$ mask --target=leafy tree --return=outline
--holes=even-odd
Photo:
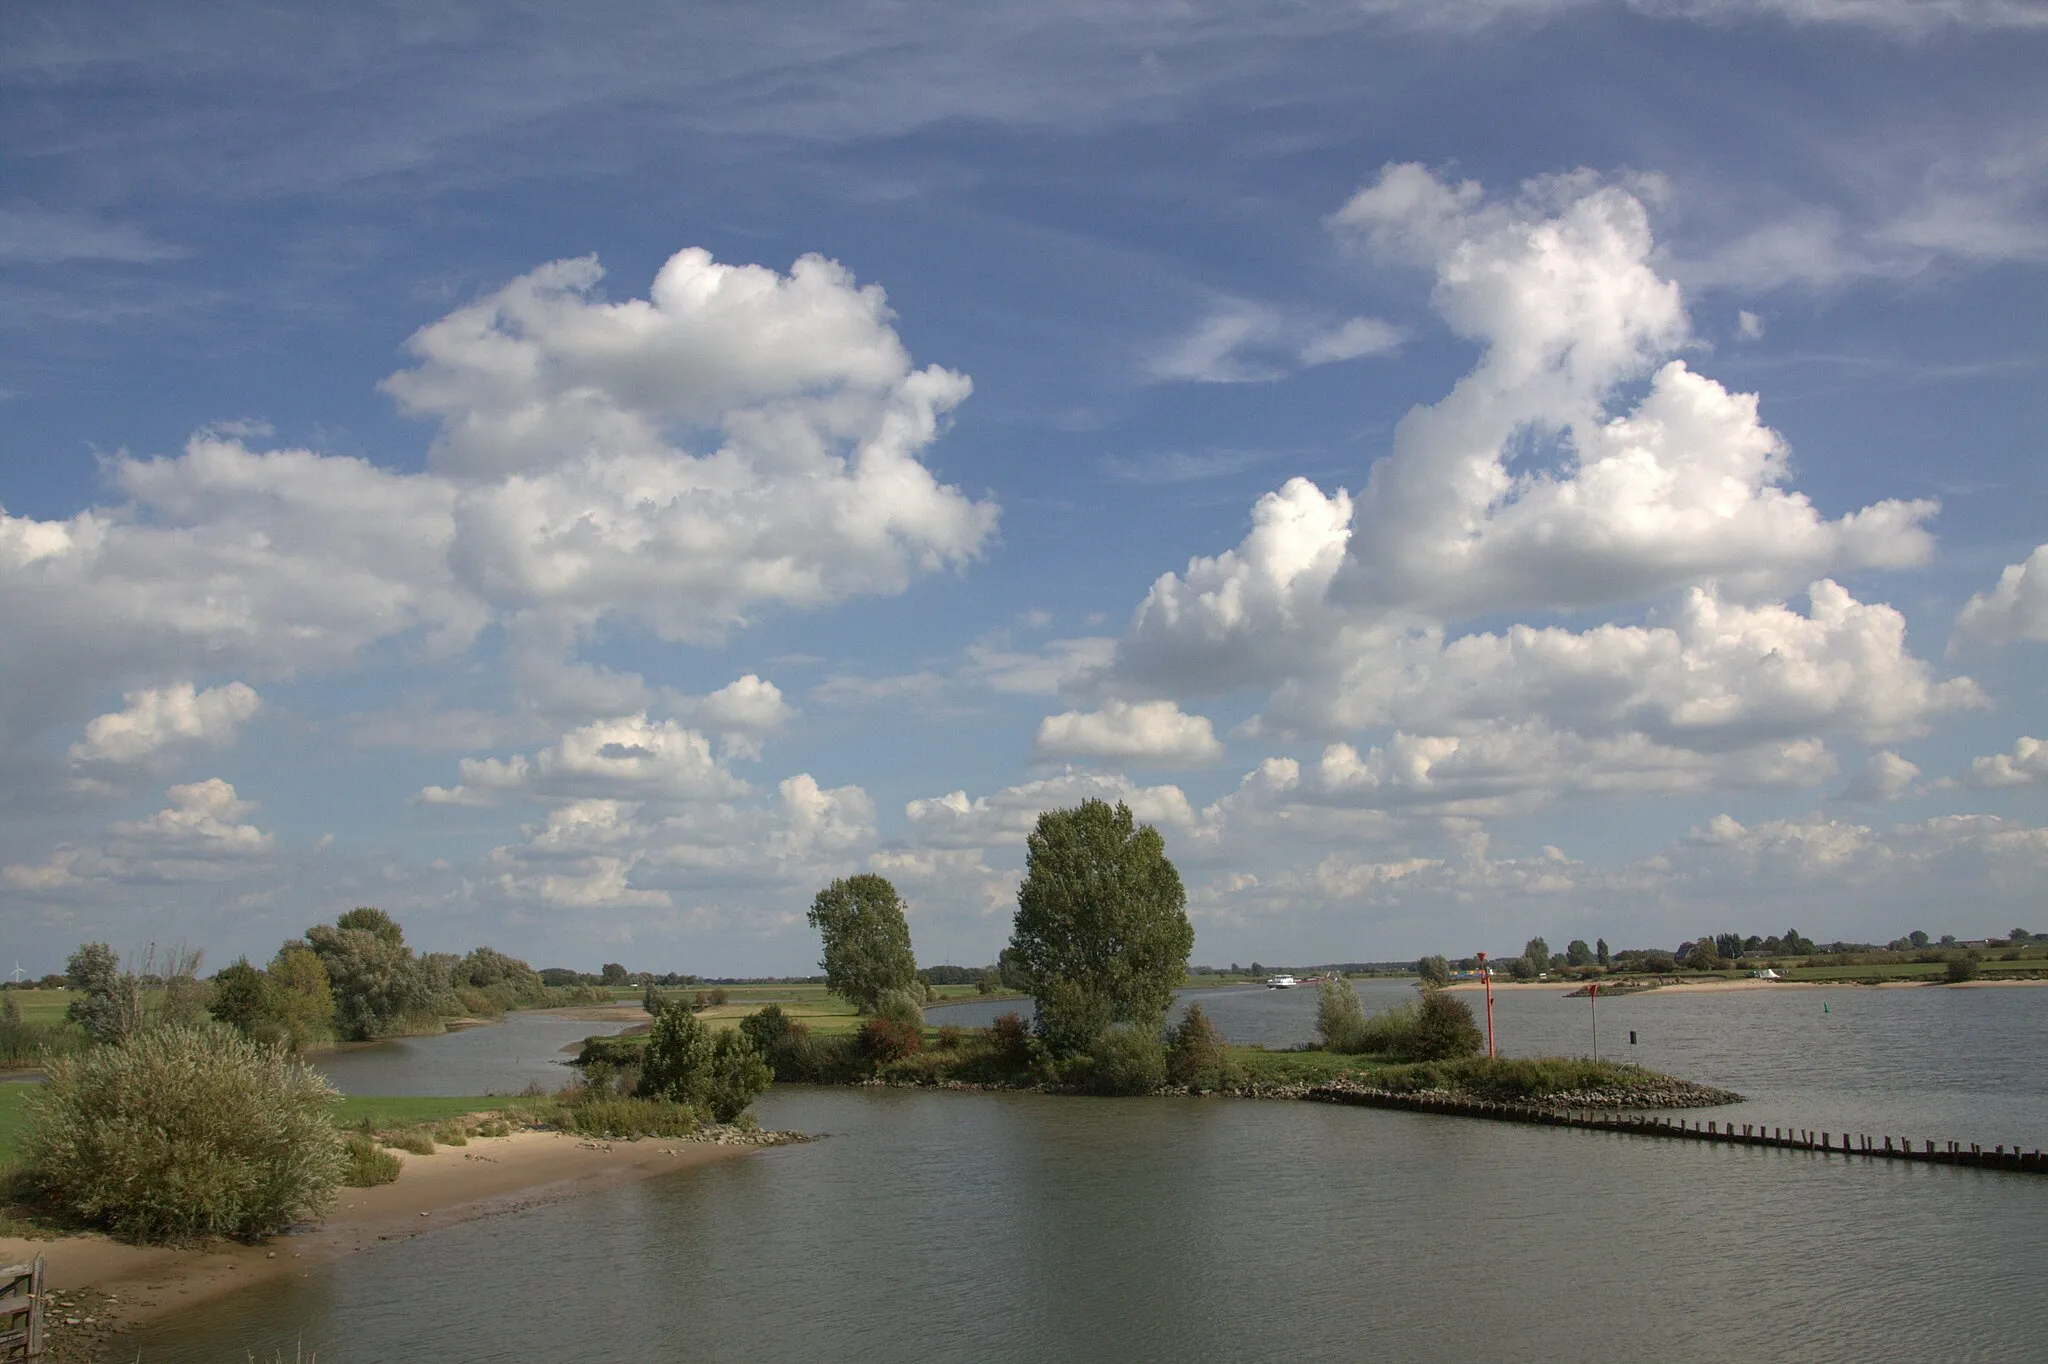
[[[742,1018],[737,1028],[763,1056],[772,1055],[774,1049],[791,1031],[795,1021],[777,1004],[769,1003],[759,1010]]]
[[[267,1018],[267,981],[264,973],[242,957],[216,973],[213,980],[214,990],[209,1012],[215,1019],[235,1029],[244,1036],[252,1037]]]
[[[655,1021],[643,1057],[637,1096],[671,1101],[704,1109],[718,1122],[734,1121],[773,1080],[773,1073],[746,1035],[734,1031],[713,1035],[685,1001],[670,1000]]]
[[[1584,967],[1593,964],[1594,958],[1593,950],[1582,940],[1574,939],[1568,945],[1566,952],[1567,964],[1572,967]]]
[[[999,969],[995,967],[986,967],[979,972],[975,982],[978,994],[985,996],[999,992],[1003,984]]]
[[[1175,989],[1183,980],[1194,934],[1185,912],[1185,891],[1157,830],[1136,824],[1127,805],[1088,800],[1073,808],[1044,812],[1027,840],[1026,873],[1019,889],[1011,948],[1039,1009],[1042,1034],[1050,1041],[1056,1030],[1070,1046],[1080,1027],[1126,1022],[1155,1039]]]
[[[1609,947],[1605,939],[1601,938],[1596,941],[1595,949],[1596,961],[1600,967],[1605,968],[1611,966],[1611,955]]]
[[[319,955],[303,942],[289,941],[282,946],[266,970],[267,984],[266,1005],[279,1037],[291,1050],[302,1052],[330,1036],[335,1020],[334,996],[328,972]]]
[[[1715,936],[1714,945],[1717,955],[1722,958],[1732,960],[1739,959],[1743,952],[1743,939],[1739,933],[1724,933]]]
[[[1524,949],[1523,958],[1529,965],[1529,976],[1545,972],[1550,969],[1552,955],[1546,941],[1539,936],[1529,940]]]
[[[600,977],[601,983],[608,986],[622,985],[628,983],[629,974],[624,966],[619,963],[606,963],[601,968]]]
[[[359,908],[339,917],[334,925],[317,925],[308,931],[307,942],[325,969],[333,995],[335,1024],[340,1035],[349,1040],[365,1040],[387,1033],[409,1015],[430,1010],[434,996],[423,969],[406,946],[397,925],[379,910]]]
[[[1448,985],[1451,973],[1448,959],[1441,955],[1431,955],[1419,959],[1417,965],[1418,974],[1424,984],[1439,987]]]
[[[359,931],[368,933],[393,946],[403,946],[403,932],[401,926],[386,913],[375,907],[359,906],[337,917],[334,927],[341,931]]]
[[[1199,1004],[1190,1004],[1178,1025],[1169,1029],[1166,1042],[1166,1075],[1170,1082],[1198,1092],[1227,1088],[1236,1077],[1224,1038]]]
[[[1950,983],[1961,983],[1977,979],[1981,971],[1981,965],[1977,954],[1970,952],[1953,954],[1947,959],[1946,978]]]
[[[98,942],[82,944],[66,962],[66,985],[83,996],[68,1004],[66,1018],[78,1024],[93,1041],[103,1043],[119,1042],[126,1024],[119,999],[121,988],[119,960],[109,944]]]
[[[808,913],[809,923],[821,933],[826,987],[864,1013],[873,1013],[883,994],[910,990],[917,982],[917,970],[902,900],[891,882],[878,875],[864,874],[836,880],[817,894]]]
[[[1703,935],[1688,946],[1684,956],[1685,963],[1693,969],[1703,971],[1719,969],[1723,963],[1713,936]]]
[[[1931,939],[1927,931],[1915,929],[1908,936],[1908,940],[1914,949],[1924,949],[1930,945]]]
[[[1409,1045],[1410,1058],[1418,1061],[1447,1060],[1477,1054],[1483,1043],[1483,1035],[1468,1003],[1442,990],[1424,990]]]
[[[1333,1052],[1354,1053],[1360,1050],[1365,1024],[1365,1016],[1362,1004],[1349,980],[1340,975],[1322,983],[1318,988],[1317,1031],[1325,1050]]]
[[[688,1004],[678,999],[667,1002],[655,1019],[643,1057],[638,1092],[641,1097],[669,1099],[678,1102],[690,1103],[710,1065],[712,1050],[712,1031],[699,1019]]]

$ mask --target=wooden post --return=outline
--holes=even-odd
[[[0,1268],[0,1359],[37,1360],[43,1353],[45,1259],[38,1254],[33,1261]]]

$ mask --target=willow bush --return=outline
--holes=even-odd
[[[29,1123],[19,1146],[23,1180],[33,1196],[54,1209],[135,1242],[168,1242],[210,1237],[257,1238],[328,1209],[345,1168],[344,1144],[330,1117],[334,1092],[324,1079],[278,1047],[260,1046],[221,1024],[209,1022],[153,1029],[73,1057],[53,1057],[47,1065],[48,1083],[29,1099]]]

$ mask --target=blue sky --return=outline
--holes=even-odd
[[[2041,452],[2048,283],[2048,10],[2010,0],[1380,1],[1339,6],[733,7],[543,6],[16,6],[0,49],[0,508],[0,954],[51,970],[78,940],[192,940],[224,961],[362,902],[390,908],[428,948],[494,944],[544,963],[752,973],[809,969],[808,898],[831,877],[875,869],[906,893],[921,959],[983,962],[1005,941],[1026,829],[1039,810],[1101,794],[1159,824],[1188,884],[1199,961],[1337,960],[1516,949],[1528,935],[1668,946],[1708,928],[1853,937],[2037,928],[2048,863],[2048,526]]]

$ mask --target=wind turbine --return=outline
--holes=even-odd
[[[14,982],[19,985],[24,978],[25,974],[17,959],[15,966],[12,973]]]

